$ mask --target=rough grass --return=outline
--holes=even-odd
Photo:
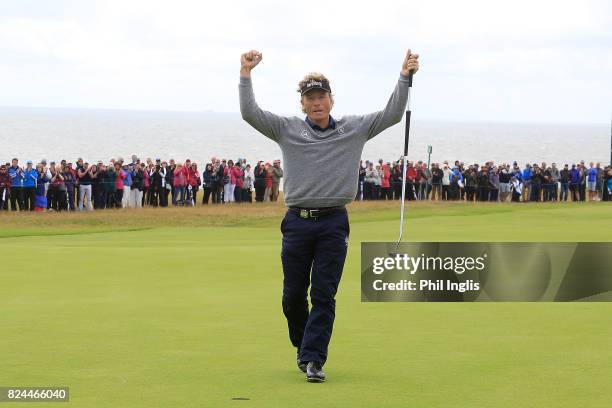
[[[473,240],[492,240],[499,241],[524,240],[527,227],[534,240],[569,241],[605,239],[602,226],[607,225],[612,221],[612,203],[561,203],[517,204],[442,202],[407,202],[405,213],[409,240],[441,240],[450,241]],[[271,203],[216,205],[176,208],[113,209],[89,212],[72,212],[22,213],[0,212],[0,238],[39,235],[64,235],[118,231],[135,231],[166,227],[262,227],[277,226],[286,211],[283,202]],[[353,203],[348,206],[351,222],[399,222],[399,203],[395,201]],[[432,233],[445,233],[445,237],[430,238]],[[563,236],[556,234],[560,226],[568,233]],[[462,235],[458,236],[449,233],[456,232]]]

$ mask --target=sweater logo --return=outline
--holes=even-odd
[[[302,129],[301,136],[305,138],[310,138],[310,135],[308,131],[304,129],[303,131]]]
[[[344,126],[343,128],[342,126],[338,128],[338,132],[341,134],[344,134],[345,133]]]

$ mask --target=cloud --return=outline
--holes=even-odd
[[[96,107],[147,109],[236,111],[238,59],[241,52],[258,46],[264,53],[264,60],[255,73],[256,94],[264,106],[278,112],[299,114],[294,84],[306,71],[323,71],[333,80],[338,112],[366,112],[383,106],[393,86],[405,49],[410,46],[421,54],[423,68],[415,80],[415,95],[422,117],[510,120],[565,121],[572,115],[586,121],[606,121],[611,108],[609,98],[611,88],[609,74],[612,70],[611,6],[606,1],[501,1],[360,2],[330,1],[323,7],[309,7],[301,3],[275,1],[210,3],[194,1],[52,1],[38,8],[29,1],[13,3],[0,19],[0,105],[29,105]]]

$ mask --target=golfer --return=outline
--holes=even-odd
[[[349,233],[349,222],[345,205],[354,200],[358,185],[358,166],[365,143],[387,128],[401,121],[407,102],[409,73],[419,70],[418,55],[408,51],[403,62],[398,82],[384,110],[365,115],[352,115],[337,119],[329,115],[334,103],[330,82],[324,75],[317,73],[308,74],[299,82],[298,91],[301,96],[301,106],[306,118],[278,116],[259,108],[254,97],[250,72],[262,61],[262,53],[252,50],[241,55],[239,94],[242,118],[258,131],[280,145],[284,164],[284,199],[288,209],[281,224],[282,240],[281,257],[284,277],[282,300],[283,312],[287,319],[290,340],[297,349],[297,363],[300,370],[305,372],[308,382],[324,382],[325,376],[322,367],[326,363],[335,314],[335,299],[347,252]],[[308,306],[307,292],[310,285],[311,310]]]

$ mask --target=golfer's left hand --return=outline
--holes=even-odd
[[[419,61],[418,63],[419,54],[412,54],[410,49],[409,49],[403,62],[402,67],[401,74],[408,77],[410,70],[414,75],[418,71],[419,67]]]

